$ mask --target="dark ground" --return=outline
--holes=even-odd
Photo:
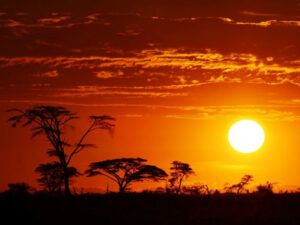
[[[300,194],[280,194],[265,196],[259,196],[254,194],[244,195],[188,196],[181,196],[161,194],[126,194],[122,195],[114,194],[101,195],[91,194],[78,195],[67,198],[60,196],[53,197],[40,194],[25,196],[14,196],[6,194],[0,194],[1,213],[1,221],[9,220],[3,224],[19,224],[58,225],[62,224],[83,225],[88,224],[119,225],[141,225],[145,224],[150,225],[205,225],[209,224],[228,225],[246,225],[250,224],[261,225],[300,225]]]

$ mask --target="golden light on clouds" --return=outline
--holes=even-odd
[[[198,0],[181,3],[174,1],[164,3],[154,0],[149,3],[126,4],[121,1],[95,1],[91,4],[55,0],[44,3],[40,6],[32,0],[18,7],[19,3],[6,0],[0,6],[0,41],[1,45],[0,60],[0,118],[4,118],[0,130],[3,141],[0,162],[2,169],[0,186],[12,181],[4,171],[16,171],[14,160],[23,160],[27,147],[34,155],[41,147],[32,143],[22,144],[28,136],[24,130],[14,134],[5,124],[7,108],[24,108],[41,104],[65,106],[79,115],[83,122],[76,127],[86,127],[89,115],[107,114],[117,118],[115,138],[103,143],[100,136],[90,141],[99,144],[100,151],[90,151],[78,163],[82,168],[92,160],[93,154],[102,159],[131,156],[144,157],[167,170],[171,160],[182,160],[190,163],[200,175],[191,177],[191,183],[205,180],[209,185],[218,180],[219,187],[226,182],[234,182],[245,173],[253,174],[256,180],[263,182],[267,179],[289,185],[300,184],[300,176],[293,174],[300,170],[298,147],[298,131],[300,124],[300,37],[299,2],[279,0],[275,2],[249,1],[217,1],[204,1]],[[228,142],[228,128],[236,121],[243,118],[251,118],[260,122],[268,137],[258,153],[245,155],[236,153]],[[33,166],[45,160],[42,153],[31,158],[21,171],[34,182]],[[261,137],[246,128],[246,138],[254,138],[248,147],[242,147],[242,151],[250,151]],[[25,139],[12,143],[9,138],[12,134]],[[79,178],[84,186],[97,186],[98,182],[88,184],[84,178]],[[238,132],[233,139],[238,143],[242,132]],[[218,162],[206,166],[208,162]]]

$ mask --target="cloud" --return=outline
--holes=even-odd
[[[128,37],[132,36],[136,36],[141,34],[142,32],[140,27],[136,26],[126,26],[123,31],[117,32],[118,35],[124,36],[128,36]]]
[[[115,90],[112,88],[107,87],[107,88],[100,87],[94,86],[80,86],[76,88],[62,89],[54,91],[57,93],[48,94],[50,95],[48,96],[55,97],[76,97],[99,96],[121,96],[133,98],[150,97],[160,98],[173,97],[184,97],[188,96],[188,93],[184,92],[180,92],[158,91],[136,90],[128,88],[126,89],[128,90]]]
[[[138,71],[143,71],[145,79],[153,77],[155,73],[164,74],[164,77],[169,77],[170,81],[174,84],[178,82],[182,85],[188,85],[193,86],[205,83],[236,82],[277,84],[288,82],[295,84],[300,84],[300,77],[296,75],[300,73],[300,60],[283,61],[279,62],[272,57],[261,58],[253,54],[245,53],[234,53],[224,54],[208,49],[204,51],[191,51],[184,49],[174,49],[145,49],[125,57],[99,56],[71,57],[0,57],[0,68],[5,69],[26,66],[34,67],[42,65],[54,71],[60,69],[70,70],[74,69],[81,70],[89,70],[98,77],[104,79],[116,77],[127,77],[129,72],[133,76],[141,76]],[[184,75],[188,71],[199,74],[199,77]],[[167,75],[174,70],[176,70],[176,75]],[[212,73],[211,75],[201,76],[201,74],[207,74]],[[166,70],[170,72],[161,72]]]
[[[34,83],[33,82],[32,87],[36,88],[35,87],[39,88],[43,87],[46,88],[44,87],[48,87],[52,86],[48,83]]]
[[[239,78],[232,78],[222,75],[220,75],[216,77],[215,76],[211,76],[208,81],[208,83],[223,83],[225,82],[230,83],[228,82],[233,83],[240,83],[241,81],[241,79]]]
[[[268,105],[217,105],[219,106],[211,105],[196,106],[188,105],[167,105],[145,104],[115,103],[106,104],[96,103],[89,103],[85,102],[83,103],[77,102],[50,100],[0,100],[0,103],[15,103],[38,104],[46,104],[59,105],[83,107],[104,108],[108,109],[111,108],[126,108],[128,113],[126,115],[130,117],[138,117],[146,115],[144,114],[136,114],[137,109],[143,109],[143,112],[149,115],[153,114],[154,111],[163,118],[171,119],[190,120],[235,120],[245,118],[251,118],[266,121],[287,121],[291,122],[300,120],[300,105],[298,101],[294,102],[289,105],[284,102],[279,102]],[[177,112],[177,114],[168,114],[170,111]],[[123,117],[126,114],[122,114]]]
[[[258,17],[275,17],[279,16],[279,14],[269,13],[260,13],[262,12],[248,11],[247,10],[239,12],[243,15]]]
[[[268,121],[293,121],[300,120],[300,114],[292,110],[288,110],[284,105],[269,105],[264,106],[260,105],[225,105],[223,106],[203,106],[195,110],[194,108],[194,113],[186,113],[163,115],[164,118],[174,119],[195,120],[225,120],[223,119],[233,120],[245,118],[253,118]],[[186,108],[182,107],[181,109],[183,110]]]
[[[40,73],[33,76],[37,77],[45,77],[54,78],[59,76],[59,72],[58,74],[57,70],[52,70],[54,71],[49,71],[44,73]]]
[[[280,26],[289,26],[300,27],[300,21],[298,20],[277,20],[277,19],[262,21],[258,22],[242,21],[236,21],[230,18],[224,17],[219,17],[220,20],[226,23],[234,25],[239,25],[256,26],[261,27]]]
[[[17,18],[11,17],[4,19],[0,21],[0,27],[3,26],[14,30],[15,32],[20,29],[25,30],[29,33],[33,30],[36,29],[42,28],[53,29],[57,29],[72,28],[77,26],[84,25],[97,24],[108,25],[106,21],[97,19],[96,14],[89,15],[87,16],[83,16],[79,17],[74,15],[66,15],[58,13],[54,13],[51,17],[39,18],[34,21],[26,19],[31,17],[27,14],[23,16],[28,16],[24,18]]]
[[[69,16],[58,16],[60,17],[55,17],[45,18],[39,19],[38,22],[40,24],[46,25],[50,24],[54,24],[59,23],[66,20],[70,18]]]
[[[118,77],[122,77],[124,74],[125,73],[120,70],[119,70],[115,72],[111,71],[102,71],[96,72],[96,76],[97,78],[106,79]]]
[[[4,26],[6,27],[13,28],[18,27],[22,27],[23,25],[24,24],[16,20],[12,19],[8,19],[7,21],[6,19]]]
[[[300,62],[297,58],[298,45],[294,39],[298,24],[297,17],[280,16],[272,18],[271,10],[252,11],[248,9],[244,11],[238,11],[234,14],[222,13],[223,18],[215,14],[166,14],[105,12],[95,13],[86,12],[79,14],[57,12],[45,14],[17,16],[12,14],[1,17],[1,25],[7,24],[5,36],[8,44],[0,58],[0,69],[7,86],[14,82],[26,91],[36,84],[46,81],[51,84],[51,88],[43,88],[40,93],[44,96],[53,96],[63,95],[67,98],[72,97],[97,96],[101,99],[111,98],[115,99],[153,97],[157,98],[151,101],[162,102],[164,98],[192,96],[183,100],[193,104],[196,98],[202,95],[202,90],[213,90],[214,85],[220,87],[224,84],[235,87],[249,84],[254,87],[262,87],[256,84],[279,85],[289,83],[300,86]],[[271,26],[291,26],[291,35],[279,35],[277,39],[272,38],[280,29],[262,29]],[[8,30],[30,32],[25,39],[16,38],[10,41]],[[77,86],[96,86],[96,89],[78,90]],[[204,99],[200,102],[215,100],[216,92]],[[83,30],[81,37],[74,38],[73,34]],[[219,37],[220,31],[228,31],[228,35]],[[242,35],[237,37],[231,36],[240,30]],[[59,79],[41,79],[46,77],[54,78],[59,75]],[[179,113],[173,112],[168,115],[182,115]],[[204,31],[201,27],[209,29],[206,35]],[[22,74],[15,78],[11,74]],[[106,22],[111,27],[103,27]],[[67,87],[60,93],[62,86]],[[17,81],[22,79],[22,85]],[[56,36],[65,33],[62,37]],[[155,31],[161,30],[161,34]]]

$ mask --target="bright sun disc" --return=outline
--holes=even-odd
[[[264,142],[265,136],[263,128],[256,122],[252,120],[240,120],[232,125],[229,131],[228,135],[228,139],[230,144],[233,148],[239,152],[244,153],[249,153],[253,152],[257,150],[261,147]]]

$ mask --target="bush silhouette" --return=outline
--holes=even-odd
[[[34,189],[28,184],[24,182],[21,182],[17,183],[10,183],[8,184],[8,188],[7,193],[14,195],[21,196],[25,196],[30,194]]]
[[[34,170],[41,175],[40,176],[37,180],[40,185],[41,186],[48,192],[53,193],[57,192],[61,192],[63,184],[64,172],[59,162],[53,162],[49,163],[41,164]],[[68,175],[69,179],[80,175],[80,174],[75,167],[68,167]]]

